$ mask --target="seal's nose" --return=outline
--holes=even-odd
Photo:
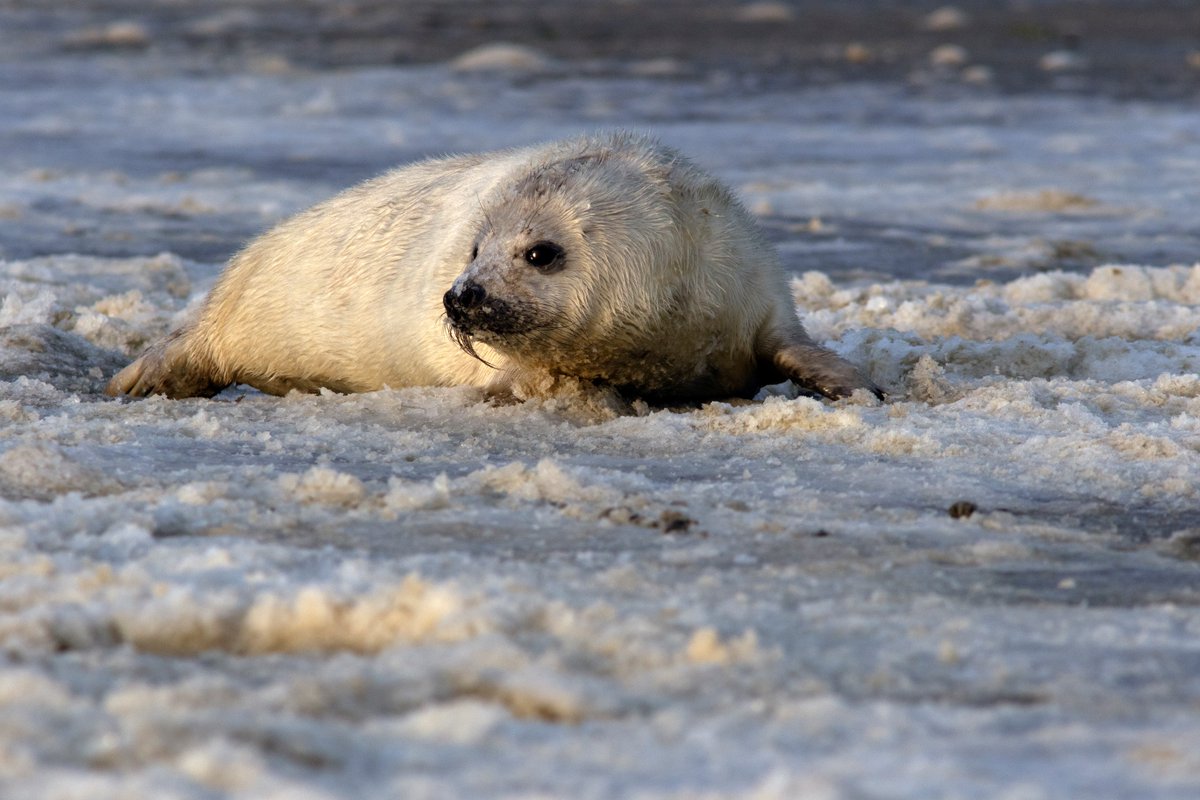
[[[487,291],[480,285],[472,281],[467,281],[460,286],[453,288],[444,294],[443,303],[448,314],[453,318],[459,313],[477,308],[487,299]]]
[[[462,287],[458,297],[458,301],[461,306],[468,309],[472,309],[477,307],[483,303],[487,296],[485,289],[479,284],[472,282],[467,282]]]

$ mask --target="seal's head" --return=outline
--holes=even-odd
[[[520,366],[621,383],[613,368],[618,363],[627,371],[661,348],[659,342],[671,317],[690,312],[696,294],[693,277],[696,224],[680,218],[690,212],[678,187],[673,187],[672,169],[693,169],[685,161],[663,161],[662,149],[643,146],[640,138],[573,141],[573,149],[531,165],[518,179],[480,199],[481,222],[468,254],[464,253],[465,268],[442,298],[453,338],[474,355],[473,343],[483,342]]]
[[[555,291],[552,285],[530,286],[536,276],[547,276],[564,269],[567,264],[567,252],[563,246],[549,239],[538,239],[510,253],[510,247],[493,254],[491,262],[480,262],[479,245],[473,246],[469,267],[443,296],[443,304],[453,337],[465,351],[477,357],[472,343],[475,338],[502,349],[521,349],[523,345],[548,335],[562,322],[547,306],[547,298]],[[539,295],[528,297],[529,289],[542,289]],[[495,274],[507,270],[511,275]],[[534,239],[531,229],[527,239]],[[533,274],[521,276],[527,271]]]

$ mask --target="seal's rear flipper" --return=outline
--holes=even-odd
[[[126,395],[140,398],[160,393],[170,398],[199,397],[213,397],[229,384],[215,379],[211,369],[203,366],[190,354],[185,336],[186,328],[173,332],[149,348],[143,355],[116,374],[106,386],[105,393],[110,396]]]
[[[781,373],[802,389],[816,392],[830,399],[837,399],[851,395],[857,389],[867,389],[882,401],[886,399],[884,393],[852,364],[828,349],[812,343],[793,342],[782,346],[772,354],[772,362]]]

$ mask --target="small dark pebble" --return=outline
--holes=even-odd
[[[968,518],[977,510],[977,506],[973,502],[961,500],[949,505],[948,512],[953,519]]]
[[[827,537],[831,534],[827,530],[823,529],[817,529],[812,535],[817,538],[822,538]]]
[[[659,524],[663,533],[679,533],[686,532],[696,521],[683,514],[673,510],[666,510],[660,515]]]

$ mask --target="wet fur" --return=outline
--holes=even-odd
[[[432,160],[394,170],[297,215],[255,240],[232,260],[194,320],[159,342],[109,382],[108,394],[210,396],[231,383],[245,383],[270,393],[327,388],[345,392],[414,385],[475,385],[497,393],[547,375],[562,375],[616,387],[628,395],[664,402],[750,395],[761,385],[791,378],[803,388],[834,398],[871,385],[853,366],[810,340],[796,316],[778,259],[747,213],[726,188],[675,152],[646,137],[615,133],[496,153]],[[487,288],[488,312],[450,321],[442,304],[443,293],[467,280]],[[522,251],[538,241],[553,241],[566,249],[565,267],[544,275],[521,261]]]

